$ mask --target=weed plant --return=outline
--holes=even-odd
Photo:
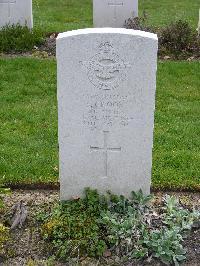
[[[133,260],[145,260],[153,257],[158,259],[167,264],[173,264],[177,265],[186,258],[186,252],[182,245],[183,237],[187,231],[191,229],[194,222],[199,219],[200,213],[195,210],[191,211],[182,208],[175,197],[168,196],[164,198],[162,206],[159,208],[154,207],[151,203],[152,196],[144,196],[141,190],[137,193],[133,192],[130,199],[108,193],[105,196],[101,195],[95,190],[86,189],[84,198],[73,200],[58,204],[53,210],[48,213],[43,213],[38,216],[41,223],[41,231],[42,235],[50,245],[51,252],[59,259],[68,262],[70,258],[74,258],[78,259],[83,256],[98,257],[109,251],[112,256],[117,256],[122,263]]]
[[[168,26],[161,28],[161,29],[159,33],[159,44],[161,52],[165,50],[177,56],[181,53],[186,52],[190,52],[194,50],[198,45],[200,49],[199,44],[197,40],[197,35],[195,31],[192,28],[187,21],[178,20],[169,24]]]
[[[166,26],[159,28],[154,27],[148,25],[147,21],[147,17],[144,12],[144,15],[140,17],[130,18],[126,21],[125,26],[126,28],[130,29],[146,31],[158,34],[159,46],[159,55],[173,55],[177,59],[180,55],[185,56],[195,55],[198,57],[200,53],[200,41],[198,38],[197,34],[187,21],[181,20],[175,21]]]
[[[30,30],[27,26],[22,26],[18,24],[16,25],[9,25],[9,24],[1,28],[0,33],[0,52],[6,52],[4,53],[11,52],[22,52],[30,50],[34,48],[34,46],[40,45],[43,41],[43,37],[41,32],[37,29]]]

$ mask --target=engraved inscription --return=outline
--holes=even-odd
[[[0,4],[5,4],[3,3],[8,4],[8,16],[10,19],[11,15],[11,4],[15,4],[16,2],[16,0],[0,0]]]
[[[117,18],[117,8],[120,7],[121,7],[125,4],[123,2],[116,0],[112,0],[114,1],[109,1],[108,4],[109,7],[114,7],[114,20],[118,19]]]
[[[84,96],[87,97],[87,110],[85,114],[84,112],[83,119],[83,123],[87,126],[92,130],[97,129],[106,129],[110,128],[115,125],[123,126],[127,126],[132,118],[126,115],[124,111],[124,107],[127,103],[129,99],[128,100],[128,96],[122,96],[118,94],[112,94],[107,91],[100,95],[97,94],[93,96]]]
[[[120,1],[114,0],[113,1],[109,1],[108,4],[110,6],[123,6],[124,3]]]
[[[113,47],[110,42],[104,42],[106,43],[102,43],[99,47],[99,52],[90,59],[89,62],[84,63],[88,70],[87,76],[91,83],[97,88],[103,90],[110,90],[115,88],[119,86],[122,81],[126,78],[126,70],[129,66],[129,64],[124,62],[120,57],[121,56],[117,55]]]
[[[0,0],[0,3],[16,3],[16,0]]]
[[[109,131],[103,131],[104,137],[104,143],[103,147],[98,147],[90,146],[90,150],[93,151],[102,151],[104,154],[104,176],[107,177],[108,175],[108,154],[109,150],[111,152],[119,152],[121,151],[121,147],[108,147],[108,137]]]

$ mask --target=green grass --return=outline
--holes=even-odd
[[[6,182],[20,183],[24,182],[28,183],[35,182],[48,182],[57,180],[57,171],[55,167],[57,164],[57,130],[56,81],[56,65],[54,61],[47,60],[27,59],[19,58],[17,59],[0,60],[0,74],[1,78],[0,87],[0,121],[1,125],[0,140],[0,176]]]
[[[48,0],[33,0],[34,25],[41,28],[45,32],[51,32],[56,31],[60,32],[75,29],[81,28],[92,27],[92,0]],[[200,6],[200,0],[156,0],[139,0],[139,12],[141,16],[144,10],[145,10],[148,15],[148,23],[155,26],[162,26],[179,19],[188,20],[191,24],[193,28],[197,29],[198,19],[198,10]]]
[[[0,122],[1,126],[0,137],[0,178],[6,183],[41,183],[58,182],[57,121],[56,90],[56,64],[54,60],[42,60],[30,58],[17,58],[15,59],[0,59],[0,74],[1,78],[0,87]],[[153,160],[153,183],[154,187],[165,188],[200,188],[200,124],[199,120],[200,114],[200,81],[198,73],[200,73],[200,66],[199,62],[160,62],[158,68],[155,134]]]
[[[167,62],[159,64],[157,83],[156,114],[155,125],[154,155],[153,158],[153,185],[156,187],[163,188],[168,186],[176,188],[200,188],[200,119],[200,80],[199,76],[200,70],[200,62],[194,62],[190,63],[186,62]]]
[[[66,31],[74,29],[92,27],[92,0],[55,0],[33,0],[33,5],[34,23],[36,27],[42,28],[44,32],[55,32],[53,31],[59,32]]]
[[[193,28],[197,29],[198,21],[200,4],[200,0],[159,0],[161,1],[155,0],[139,0],[139,11],[140,15],[142,15],[142,11],[145,10],[148,16],[148,23],[151,25],[157,26],[157,27],[166,25],[173,21],[181,19],[182,20],[187,20]]]

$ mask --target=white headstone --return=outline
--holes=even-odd
[[[21,25],[25,25],[25,24],[30,28],[34,27],[33,26],[32,11],[32,0],[0,0],[0,28],[6,25],[7,24],[15,24],[19,23]]]
[[[97,188],[101,192],[111,191],[118,194],[129,195],[130,191],[142,189],[146,194],[150,192],[154,118],[154,112],[156,81],[157,55],[157,35],[145,32],[123,29],[101,28],[103,29],[87,29],[61,33],[57,39],[58,94],[59,144],[61,196],[62,200],[81,195],[85,187]]]
[[[98,28],[99,27],[113,27],[117,28],[124,27],[125,22],[128,18],[133,17],[137,17],[138,15],[138,0],[93,0],[93,21],[94,27]]]

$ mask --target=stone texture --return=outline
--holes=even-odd
[[[59,141],[61,196],[62,200],[77,196],[81,196],[85,187],[97,188],[101,193],[110,190],[114,193],[121,194],[128,196],[132,190],[136,191],[141,188],[146,194],[150,192],[152,157],[154,114],[157,59],[157,35],[145,32],[123,29],[101,28],[103,29],[87,29],[68,32],[60,34],[57,39],[58,95]]]
[[[0,0],[0,27],[2,27],[6,25],[7,24],[15,24],[19,23],[22,25],[28,24],[26,25],[30,28],[34,27],[33,26],[32,11],[32,0]]]
[[[93,21],[94,27],[98,28],[99,27],[112,27],[117,28],[124,27],[125,21],[126,20],[131,17],[137,17],[138,15],[138,0],[93,0]]]

